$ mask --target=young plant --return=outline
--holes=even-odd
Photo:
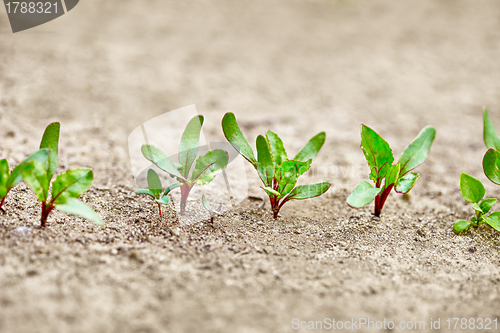
[[[155,170],[149,168],[147,176],[148,189],[140,189],[135,192],[138,194],[146,194],[151,196],[156,202],[158,204],[159,214],[161,217],[161,203],[166,205],[170,202],[170,198],[168,197],[168,193],[172,190],[183,185],[180,183],[176,183],[170,186],[163,192],[161,180]]]
[[[209,151],[205,154],[197,157],[199,145],[199,138],[202,125],[204,120],[204,116],[199,115],[192,118],[187,125],[183,133],[180,144],[179,160],[179,164],[175,165],[166,154],[159,149],[152,145],[146,144],[142,146],[142,152],[146,159],[152,162],[162,170],[174,177],[182,184],[181,189],[180,215],[185,215],[185,210],[188,196],[192,188],[196,185],[202,185],[210,183],[215,177],[219,173],[225,169],[228,163],[229,156],[227,152],[221,149],[216,149]],[[195,159],[194,169],[191,171]]]
[[[4,211],[2,207],[10,190],[16,185],[23,180],[22,176],[21,171],[30,161],[37,161],[43,163],[47,160],[48,156],[48,150],[44,149],[41,149],[36,152],[32,154],[13,169],[11,173],[9,173],[9,162],[5,159],[0,160],[0,210]]]
[[[485,108],[483,112],[484,128],[484,132],[483,136],[485,144],[489,149],[484,156],[482,164],[485,175],[487,176],[489,180],[498,185],[500,185],[500,169],[499,171],[500,163],[500,139],[495,129],[486,109]]]
[[[256,138],[257,159],[252,149],[243,135],[233,113],[226,113],[222,121],[222,126],[225,137],[242,156],[256,169],[258,174],[264,185],[261,188],[268,194],[270,201],[274,219],[277,219],[279,211],[286,202],[295,199],[305,199],[319,196],[325,193],[331,185],[329,181],[316,184],[296,186],[298,177],[306,172],[310,167],[313,158],[317,155],[325,140],[326,133],[322,132],[313,137],[292,160],[289,160],[282,141],[277,134],[268,130],[265,137],[261,135]]]
[[[211,206],[205,196],[204,194],[202,197],[202,202],[203,206],[207,209],[210,215],[210,223],[213,225],[214,220],[215,216],[221,216],[221,212],[220,214],[221,209],[221,205],[215,210],[213,210]]]
[[[375,200],[374,216],[380,217],[382,210],[387,198],[394,187],[396,193],[407,194],[414,186],[416,181],[420,176],[416,173],[411,171],[419,165],[427,158],[436,133],[435,128],[429,126],[424,128],[409,146],[404,150],[399,159],[399,163],[393,164],[394,160],[393,152],[389,145],[382,137],[369,127],[362,125],[362,129],[361,134],[362,138],[361,147],[371,171],[369,176],[376,186],[371,185],[368,181],[361,182],[347,199],[348,205],[354,208],[360,208],[370,203]]]
[[[465,200],[473,204],[473,207],[475,211],[475,215],[470,221],[464,220],[456,221],[453,227],[456,232],[459,232],[468,229],[470,226],[477,227],[482,224],[486,223],[500,232],[500,212],[495,212],[487,216],[486,215],[497,201],[497,198],[489,198],[482,200],[485,194],[485,188],[481,182],[468,174],[462,173],[460,179],[460,186],[462,195]]]
[[[25,165],[21,171],[22,176],[27,184],[31,187],[42,204],[41,215],[41,227],[45,227],[50,212],[55,209],[68,213],[81,216],[100,226],[104,225],[100,218],[88,205],[77,199],[82,194],[91,186],[93,179],[93,173],[90,168],[86,168],[70,170],[61,174],[51,183],[53,177],[58,165],[58,144],[60,128],[60,123],[51,123],[47,127],[42,138],[40,149],[48,149],[48,158],[42,163],[36,160],[32,160]],[[50,197],[49,195],[49,188],[52,183],[52,189]]]

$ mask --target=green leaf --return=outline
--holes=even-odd
[[[257,170],[260,177],[264,184],[268,187],[272,187],[272,183],[274,175],[274,161],[272,156],[267,142],[265,138],[261,135],[259,135],[256,140],[257,156]]]
[[[414,172],[412,172],[405,175],[397,181],[396,185],[395,186],[395,191],[398,193],[406,194],[407,193],[414,187],[415,183],[418,179],[420,175]]]
[[[484,197],[485,193],[485,189],[481,182],[475,178],[467,174],[462,173],[460,179],[460,185],[462,196],[469,202],[473,203],[477,203]]]
[[[93,209],[83,202],[75,198],[67,196],[68,195],[63,195],[64,200],[62,202],[55,204],[55,208],[63,212],[80,216],[100,226],[104,226],[103,222],[99,216]]]
[[[60,132],[60,122],[55,122],[48,125],[45,130],[40,144],[40,149],[46,148],[50,150],[48,158],[46,167],[47,171],[47,177],[50,182],[57,168],[58,164],[58,144]]]
[[[500,139],[488,114],[488,112],[485,107],[483,111],[483,121],[484,125],[483,136],[485,144],[488,148],[492,148],[498,150],[500,150]]]
[[[498,215],[494,215],[492,214],[489,216],[483,216],[483,220],[489,225],[493,228],[498,231],[500,231],[500,218]]]
[[[52,201],[59,203],[62,201],[61,195],[63,194],[73,198],[76,198],[89,189],[92,183],[93,179],[93,171],[89,168],[81,168],[67,171],[59,175],[54,181],[52,185]]]
[[[317,197],[323,194],[330,188],[331,184],[330,182],[323,182],[315,184],[307,185],[300,185],[294,188],[290,194],[284,199],[287,201],[293,199],[299,200]]]
[[[165,196],[171,191],[174,189],[183,185],[182,183],[176,183],[174,184],[173,184],[168,187],[167,188],[163,194],[163,196]]]
[[[395,164],[390,168],[385,177],[385,181],[384,184],[381,189],[382,192],[388,187],[396,183],[398,180],[400,168],[399,164]]]
[[[275,164],[275,169],[279,167],[282,163],[288,160],[288,158],[282,141],[277,134],[269,130],[268,130],[266,134],[266,136]]]
[[[2,200],[7,194],[7,189],[5,185],[0,185],[0,200]]]
[[[21,170],[25,167],[25,165],[31,161],[36,161],[45,165],[48,159],[49,155],[49,149],[40,149],[34,153],[29,156],[17,166],[13,170],[9,177],[7,184],[7,188],[11,188],[17,184],[17,183],[21,182],[23,178],[21,174]]]
[[[0,159],[0,185],[6,186],[9,176],[9,164],[7,160],[6,159],[2,159],[1,161]]]
[[[495,198],[487,198],[489,199],[484,199],[480,204],[480,208],[484,214],[487,214],[491,209],[497,201],[497,199]]]
[[[494,183],[500,186],[500,170],[497,164],[497,160],[500,159],[500,153],[494,149],[489,149],[484,156],[482,164],[483,166],[483,170],[488,179]]]
[[[154,198],[156,198],[154,193],[148,189],[138,189],[140,190],[136,190],[135,193],[140,194],[146,194],[152,196]]]
[[[473,225],[477,225],[478,220],[477,219],[476,217],[472,217],[471,220],[471,221]]]
[[[377,133],[370,128],[362,124],[362,140],[361,147],[371,170],[370,177],[376,184],[380,184],[382,179],[384,178],[391,167],[394,160],[392,150],[386,141]]]
[[[306,162],[298,161],[293,160],[287,161],[280,165],[277,170],[275,176],[278,183],[278,187],[277,191],[281,194],[282,198],[292,191],[296,184],[297,180],[300,175],[308,170],[312,162],[312,159],[310,159]]]
[[[200,115],[197,115],[190,120],[183,133],[180,144],[179,155],[179,161],[182,166],[184,171],[183,175],[187,180],[192,164],[196,158],[198,150],[199,144],[199,139],[202,125],[204,121],[204,117]]]
[[[141,149],[143,154],[145,158],[152,162],[162,170],[170,174],[171,175],[183,180],[188,180],[183,176],[181,174],[177,168],[167,155],[159,149],[152,145],[143,145]]]
[[[364,206],[372,202],[382,189],[374,187],[368,182],[364,181],[359,183],[351,195],[347,199],[348,205],[354,208],[359,208]]]
[[[160,198],[160,196],[163,190],[162,189],[162,184],[160,179],[158,175],[155,170],[151,169],[149,169],[147,175],[148,189],[153,193],[155,198]]]
[[[160,199],[156,199],[154,200],[158,203],[167,205],[170,201],[170,198],[168,196],[164,196]]]
[[[202,203],[205,208],[210,212],[212,212],[212,210],[211,206],[205,196],[204,194],[202,197]]]
[[[281,198],[281,194],[277,191],[270,187],[260,187],[270,196],[276,196],[277,198]]]
[[[225,114],[222,120],[222,126],[224,134],[226,138],[237,151],[248,161],[257,169],[257,161],[255,157],[254,153],[252,149],[243,135],[233,113],[230,112]]]
[[[473,203],[473,208],[477,213],[484,214],[484,213],[481,208],[477,203]]]
[[[423,129],[410,145],[405,149],[400,157],[399,162],[401,167],[400,172],[400,176],[404,175],[425,161],[430,151],[431,146],[435,138],[436,132],[436,128],[428,126]]]
[[[460,221],[455,222],[453,226],[453,228],[456,232],[460,232],[470,227],[470,222],[465,220],[458,220]]]
[[[216,175],[226,168],[228,161],[229,157],[227,152],[221,149],[214,149],[199,157],[198,158],[191,178],[193,182],[202,185],[209,183],[214,179]]]
[[[44,165],[36,161],[32,161],[27,163],[21,171],[22,176],[27,184],[30,186],[37,196],[38,200],[42,202],[46,202],[48,198],[49,180],[47,177],[48,172]]]
[[[326,133],[324,132],[320,132],[308,141],[306,144],[299,152],[294,158],[294,160],[303,161],[307,161],[307,160],[315,158],[323,145],[325,141],[326,137]]]

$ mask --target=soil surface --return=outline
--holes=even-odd
[[[0,10],[0,156],[15,165],[36,149],[46,124],[61,121],[59,172],[78,167],[92,167],[96,176],[92,188],[81,197],[104,218],[106,229],[74,216],[54,211],[45,230],[38,227],[40,208],[32,191],[22,183],[10,193],[0,217],[0,332],[294,332],[299,325],[310,328],[326,318],[358,322],[358,327],[344,332],[392,331],[359,325],[361,319],[394,321],[396,332],[401,321],[426,323],[413,331],[432,332],[430,322],[438,320],[445,332],[448,318],[496,318],[500,316],[500,235],[486,226],[456,236],[452,229],[454,220],[471,217],[472,207],[462,199],[458,185],[461,171],[483,180],[489,197],[500,197],[500,188],[487,181],[480,164],[486,150],[482,138],[482,107],[487,106],[494,123],[500,129],[500,4],[497,0],[471,1],[294,0],[218,1],[81,1],[69,14],[36,28],[12,35],[5,11]],[[127,137],[137,127],[160,114],[192,104],[205,116],[204,133],[208,141],[224,141],[219,122],[226,111],[233,111],[250,141],[269,128],[280,134],[290,154],[296,153],[313,134],[327,132],[327,141],[302,183],[330,180],[333,188],[323,197],[286,204],[277,221],[271,219],[268,204],[260,208],[264,195],[254,171],[247,166],[248,196],[209,225],[207,218],[191,224],[182,224],[171,206],[160,218],[150,200],[133,192],[138,188],[132,176]],[[360,146],[360,123],[370,125],[390,143],[397,157],[425,125],[435,125],[438,133],[428,160],[416,170],[422,175],[409,196],[390,194],[381,220],[372,219],[372,205],[357,210],[349,208],[344,201],[359,181],[368,179],[368,170]],[[484,331],[467,327],[459,332]]]

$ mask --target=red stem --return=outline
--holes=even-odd
[[[180,211],[180,215],[183,216],[185,215],[185,211],[187,200],[187,199],[192,188],[192,186],[190,186],[186,183],[184,183],[181,188],[181,194]]]
[[[0,204],[0,210],[4,211],[3,210],[2,207],[6,199],[7,192],[5,196],[1,201]]]
[[[49,215],[52,210],[54,209],[54,207],[53,205],[47,206],[45,201],[43,202],[42,203],[41,222],[41,226],[42,228],[46,227],[46,223]]]
[[[376,196],[375,199],[375,207],[374,216],[376,217],[380,217],[383,207],[390,193],[394,186],[394,184],[391,184],[381,193]]]
[[[159,215],[161,216],[161,206],[158,202]]]

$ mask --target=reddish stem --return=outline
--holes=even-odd
[[[180,211],[180,215],[183,216],[185,215],[185,211],[187,200],[187,199],[192,188],[192,186],[190,186],[186,183],[184,183],[181,188],[181,194]]]
[[[2,207],[6,199],[6,196],[1,200],[0,205],[0,210],[4,211]]]
[[[50,213],[54,208],[54,206],[52,205],[47,206],[46,201],[42,202],[41,222],[41,226],[42,228],[46,227],[46,223],[49,215]]]
[[[391,184],[381,193],[376,196],[375,199],[375,205],[374,216],[376,217],[380,217],[383,207],[390,193],[394,186],[394,184]]]
[[[161,206],[158,202],[159,215],[161,216]]]

